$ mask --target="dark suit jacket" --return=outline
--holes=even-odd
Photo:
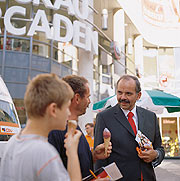
[[[82,177],[85,177],[91,174],[89,170],[89,169],[93,170],[93,161],[92,154],[90,150],[89,145],[83,133],[82,134],[79,141],[78,148],[78,156],[79,158],[81,171]],[[65,131],[55,130],[51,131],[48,136],[48,140],[57,150],[58,151],[61,158],[65,167],[66,169],[67,167],[67,159],[68,159],[66,154],[66,150],[64,146],[64,143],[65,135],[67,131],[67,126]],[[82,132],[79,126],[76,128]]]
[[[123,176],[120,180],[127,181],[135,181],[140,180],[141,176],[141,172],[142,170],[144,181],[152,181],[156,180],[156,179],[152,163],[146,163],[138,157],[137,153],[136,148],[138,144],[135,140],[135,135],[127,119],[119,105],[113,107],[98,113],[96,120],[95,131],[94,147],[103,142],[103,132],[104,128],[108,128],[111,132],[112,152],[109,158],[104,160],[100,160],[96,161],[95,169],[101,168],[99,167],[105,166],[113,162],[115,162],[120,170]],[[162,144],[159,127],[158,122],[156,115],[152,112],[140,107],[137,107],[138,125],[138,129],[145,135],[149,138],[153,145],[153,148],[159,151],[160,154],[159,157],[156,161],[156,165],[160,164],[163,159],[165,154],[164,149],[161,144]]]

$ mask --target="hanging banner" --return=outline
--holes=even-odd
[[[170,47],[180,47],[180,0],[132,0],[117,0],[136,27],[145,40],[151,43],[159,46]]]

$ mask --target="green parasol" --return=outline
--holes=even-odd
[[[145,108],[154,112],[158,114],[160,114],[162,113],[164,108],[166,108],[169,113],[175,112],[179,112],[180,110],[180,98],[171,94],[167,93],[163,91],[157,90],[144,90],[143,89],[141,98],[136,103],[137,105]],[[116,95],[113,95],[93,104],[93,110],[96,111],[100,111],[108,107],[113,106],[117,104],[117,100]]]

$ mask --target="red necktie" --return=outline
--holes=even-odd
[[[131,112],[129,112],[128,115],[128,120],[136,136],[137,133],[136,126],[133,119],[134,114]],[[141,181],[143,181],[143,176],[141,171]]]
[[[128,115],[128,120],[136,136],[137,133],[136,126],[133,119],[134,114],[131,112],[129,112]]]

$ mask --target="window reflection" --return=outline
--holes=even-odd
[[[0,50],[4,49],[3,48],[3,42],[4,38],[0,36]]]
[[[13,104],[3,101],[0,101],[0,121],[14,123],[18,124],[18,120],[17,116],[15,112],[15,108]]]
[[[23,39],[14,37],[12,38],[8,36],[6,39],[6,50],[20,51],[23,52],[29,52],[30,42],[31,41]]]
[[[4,110],[0,109],[0,121],[5,122],[13,122],[13,120]]]
[[[46,44],[42,42],[36,41],[34,40],[33,42],[32,53],[35,54],[46,57],[47,58],[51,57],[50,56],[50,45],[48,44]]]
[[[59,62],[75,70],[79,69],[78,68],[78,52],[77,48],[70,43],[71,42],[67,43],[63,43],[54,41],[53,44],[53,59],[54,59]]]

